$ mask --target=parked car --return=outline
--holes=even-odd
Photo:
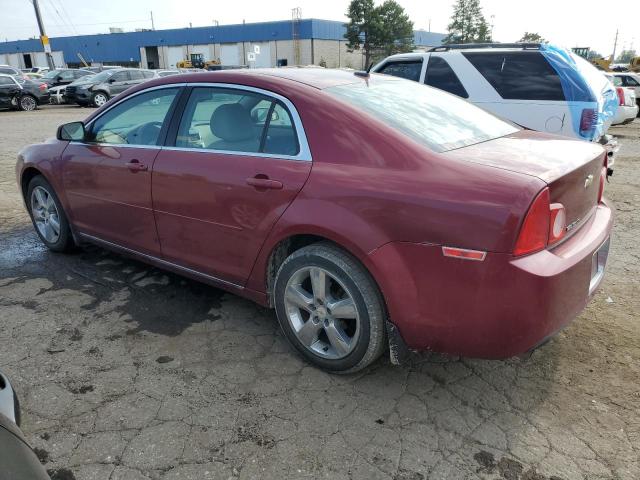
[[[633,89],[635,94],[637,104],[640,108],[640,74],[636,73],[615,73],[611,75],[614,77],[614,85],[618,86],[622,86],[628,88]],[[640,116],[640,111],[637,115]]]
[[[152,70],[125,68],[119,69],[109,69],[92,76],[79,79],[68,86],[65,90],[69,103],[76,103],[83,106],[89,106],[99,107],[105,104],[109,99],[118,95],[132,86],[146,81],[157,76]]]
[[[121,66],[114,66],[104,65],[102,66],[93,66],[83,67],[84,70],[88,70],[94,73],[98,73],[107,70],[124,68]]]
[[[37,456],[31,448],[19,428],[20,418],[20,411],[17,397],[8,379],[0,371],[0,478],[9,480],[51,480]]]
[[[604,74],[615,87],[618,96],[619,104],[616,114],[612,123],[614,125],[623,125],[633,122],[639,113],[639,108],[636,99],[635,89],[622,86],[622,79],[611,74]]]
[[[381,355],[389,338],[393,360],[406,348],[489,358],[509,357],[533,348],[568,324],[585,306],[603,278],[613,214],[603,198],[607,158],[601,145],[522,129],[448,93],[394,77],[323,69],[263,69],[211,72],[159,78],[138,86],[96,111],[85,121],[61,125],[55,142],[28,146],[19,153],[16,169],[18,183],[40,240],[53,251],[67,251],[75,244],[89,241],[274,307],[285,336],[304,357],[323,369],[343,372],[360,370]]]
[[[0,74],[10,75],[15,77],[18,78],[26,78],[24,74],[19,69],[12,67],[8,65],[0,65]]]
[[[62,85],[67,85],[79,79],[90,75],[94,75],[94,73],[88,70],[74,69],[57,69],[48,72],[42,77],[41,82],[46,83],[49,88]]]
[[[180,74],[181,72],[178,70],[155,70],[155,72],[158,77],[162,77]]]
[[[37,83],[10,75],[4,74],[0,74],[0,108],[7,108],[11,109],[16,108],[28,111],[35,110],[38,105],[49,102],[49,94],[45,84]]]
[[[432,48],[428,51],[394,55],[387,58],[374,67],[372,71],[402,77],[444,90],[465,99],[499,116],[531,129],[591,141],[598,141],[606,132],[615,114],[617,102],[616,93],[598,70],[585,60],[569,51],[544,44],[465,44]]]

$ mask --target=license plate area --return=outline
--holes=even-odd
[[[600,283],[604,275],[605,268],[609,253],[610,239],[609,237],[592,255],[591,274],[591,278],[589,288],[589,295],[593,294],[593,293]]]

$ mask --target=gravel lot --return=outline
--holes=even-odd
[[[23,403],[23,430],[54,479],[111,479],[344,478],[414,480],[431,479],[505,479],[509,480],[640,479],[640,245],[640,121],[613,130],[623,145],[607,195],[616,205],[617,216],[607,276],[589,307],[572,325],[526,359],[486,361],[424,355],[405,367],[393,367],[385,357],[360,375],[330,376],[306,365],[285,343],[273,313],[242,299],[91,246],[71,255],[49,254],[38,241],[19,197],[14,174],[15,155],[23,145],[53,136],[59,123],[85,118],[90,110],[73,107],[46,107],[34,112],[0,112],[0,367],[11,378]]]

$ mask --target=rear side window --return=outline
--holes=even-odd
[[[417,61],[404,61],[390,62],[386,64],[377,72],[415,81],[419,81],[422,68],[422,60]]]
[[[635,87],[640,86],[640,83],[632,77],[630,76],[624,76],[623,79],[626,86],[630,86]]]
[[[15,86],[15,82],[10,78],[6,77],[0,77],[0,86],[4,86],[8,85],[11,86]]]
[[[128,71],[120,71],[122,72],[117,72],[113,74],[112,79],[116,82],[126,81],[130,79],[130,75]]]
[[[154,77],[154,73],[151,71],[146,70],[142,71],[143,78],[152,78]]]
[[[425,84],[448,92],[463,98],[468,98],[468,94],[455,73],[449,65],[443,58],[433,55],[431,55],[428,62],[425,80]]]
[[[564,101],[565,99],[560,79],[557,73],[540,52],[520,51],[522,52],[494,52],[488,53],[474,52],[462,53],[483,76],[499,94],[503,99],[532,100]]]
[[[131,80],[140,80],[144,79],[143,73],[141,71],[135,70],[134,70],[129,71],[129,72]]]

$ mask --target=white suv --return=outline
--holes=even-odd
[[[543,44],[469,44],[436,47],[427,51],[395,55],[388,57],[374,67],[371,71],[402,77],[444,90],[465,99],[499,116],[530,129],[593,141],[601,140],[612,121],[617,107],[617,97],[615,91],[605,77],[586,61],[563,49]]]
[[[614,72],[609,73],[613,76],[614,85],[621,86],[633,89],[635,93],[637,105],[640,106],[640,74],[636,73],[626,72],[622,73]],[[637,115],[640,116],[640,111]]]

